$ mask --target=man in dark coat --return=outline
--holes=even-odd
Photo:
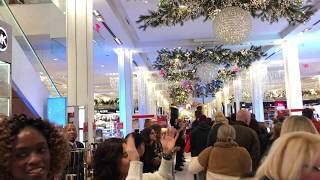
[[[208,121],[205,115],[200,115],[197,121],[199,121],[198,122],[197,126],[194,127],[191,132],[190,147],[191,153],[191,157],[195,157],[199,155],[207,146],[206,147],[207,143],[208,135],[210,131],[211,127],[209,124],[210,124],[210,121]],[[194,175],[194,179],[197,180],[199,180],[204,179],[205,175],[205,173],[203,172],[201,172],[196,175]]]
[[[67,124],[65,130],[66,130],[67,138],[69,141],[70,148],[72,149],[72,150],[69,163],[66,169],[67,172],[65,173],[70,174],[77,174],[77,180],[84,180],[84,165],[83,152],[80,150],[78,152],[78,149],[83,149],[85,147],[84,146],[81,142],[77,141],[76,140],[78,135],[76,126],[73,124]]]
[[[205,149],[206,147],[208,135],[211,128],[209,125],[209,121],[208,123],[205,115],[201,115],[199,119],[199,124],[192,130],[190,142],[191,156],[194,157],[199,155],[201,151]]]
[[[249,126],[251,120],[251,116],[249,111],[242,109],[240,110],[239,110],[236,116],[237,120],[236,124],[233,125],[236,131],[236,137],[235,141],[237,142],[239,146],[246,148],[250,155],[252,159],[252,168],[254,172],[258,167],[260,158],[260,143],[257,135],[255,131],[250,128],[249,127]]]

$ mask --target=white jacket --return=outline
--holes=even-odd
[[[173,161],[171,160],[169,160],[169,161],[162,158],[159,170],[153,173],[143,173],[143,163],[139,161],[131,161],[128,173],[128,175],[126,178],[126,180],[172,180],[173,178],[173,173],[172,169],[173,165]]]

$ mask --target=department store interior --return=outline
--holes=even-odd
[[[173,115],[190,125],[196,118],[195,112],[199,106],[207,118],[213,119],[218,112],[222,112],[226,118],[242,109],[254,114],[258,123],[264,124],[270,134],[278,116],[302,115],[302,109],[309,108],[313,110],[315,121],[320,121],[320,0],[301,0],[301,8],[288,10],[290,5],[299,1],[278,1],[280,5],[272,12],[273,5],[267,0],[237,1],[232,0],[224,1],[218,6],[201,7],[206,2],[183,0],[7,0],[0,0],[0,114],[8,116],[23,114],[29,117],[46,119],[59,127],[64,127],[70,123],[76,125],[78,137],[77,141],[94,144],[113,137],[124,137],[131,132],[144,129],[147,121],[160,125],[163,131],[170,126]],[[177,174],[176,179],[193,179],[193,174],[183,171]]]

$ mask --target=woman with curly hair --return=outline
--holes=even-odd
[[[2,126],[0,126],[0,175],[1,173],[0,179],[7,180],[51,180],[60,175],[68,161],[69,157],[69,145],[61,132],[60,132],[47,121],[44,121],[40,119],[27,118],[24,114],[19,116],[15,116],[4,122]]]

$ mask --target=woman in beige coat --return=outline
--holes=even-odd
[[[217,138],[217,142],[211,147],[209,147],[202,151],[199,156],[192,159],[189,166],[189,171],[194,174],[199,172],[203,170],[207,170],[206,177],[207,175],[207,179],[214,180],[223,179],[228,180],[239,179],[240,176],[251,171],[252,161],[250,155],[246,149],[240,146],[234,141],[236,136],[235,130],[232,126],[228,125],[222,125],[218,131]]]

